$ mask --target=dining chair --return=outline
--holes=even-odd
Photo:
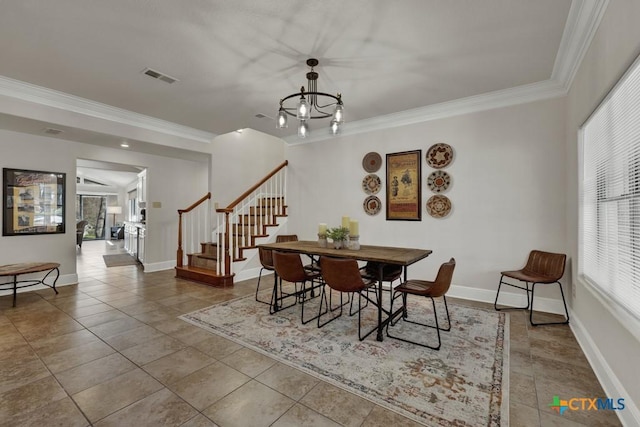
[[[401,265],[387,264],[373,261],[369,261],[360,269],[363,276],[383,283],[382,291],[388,291],[391,297],[395,280],[400,280],[403,272],[403,268]],[[380,280],[380,267],[382,267],[382,277]],[[384,282],[388,282],[388,287],[384,286]],[[375,292],[377,298],[377,292]]]
[[[521,270],[502,271],[494,304],[495,310],[515,310],[522,309],[529,310],[529,319],[532,326],[559,324],[569,324],[569,315],[562,287],[560,280],[564,274],[566,259],[566,254],[548,252],[537,250],[532,250],[529,255],[526,265]],[[536,323],[533,319],[535,287],[538,284],[553,284],[557,283],[559,287],[565,312],[565,320],[558,322],[540,322]],[[523,307],[498,307],[498,299],[502,285],[508,285],[526,291],[527,301],[527,306]],[[517,284],[506,282],[505,277],[525,283],[521,286]]]
[[[440,331],[450,331],[451,327],[451,323],[446,298],[446,294],[450,287],[456,263],[455,259],[451,258],[448,262],[442,264],[439,269],[436,277],[434,281],[420,280],[410,279],[395,288],[391,303],[391,317],[390,321],[387,325],[387,335],[388,337],[436,350],[439,350],[441,346],[441,340]],[[390,330],[400,321],[417,325],[436,329],[437,333],[438,343],[436,347],[428,344],[412,340],[406,337],[395,336],[390,333]],[[435,326],[427,323],[409,320],[407,301],[408,303],[408,295],[412,295],[426,297],[430,299],[432,303]],[[440,297],[443,299],[446,315],[447,327],[443,328],[439,325],[436,308],[435,299]],[[397,313],[393,313],[393,302],[397,296],[402,296],[402,306]],[[398,314],[402,316],[395,322],[393,321]]]
[[[273,262],[272,250],[266,249],[259,246],[258,248],[261,267],[259,274],[258,281],[255,294],[255,300],[262,303],[267,304],[271,304],[271,301],[267,301],[259,299],[259,295],[261,278],[263,271],[265,270],[273,272],[275,270]],[[281,288],[281,282],[280,285]]]
[[[288,308],[296,304],[298,299],[301,304],[301,322],[305,324],[315,319],[316,317],[305,319],[304,314],[305,301],[312,298],[311,292],[324,285],[321,279],[321,272],[313,271],[304,268],[299,254],[276,251],[273,251],[273,260],[275,272],[280,280],[283,280],[294,284],[294,292],[284,294],[280,283],[280,296],[275,285],[271,301],[271,311],[272,315],[276,311]],[[294,298],[293,302],[283,308],[282,301],[290,297]],[[298,283],[301,283],[301,289],[297,288]],[[307,287],[308,282],[311,286]]]
[[[298,237],[297,234],[292,234],[284,235],[285,234],[276,236],[276,243],[294,241],[298,241]],[[307,256],[311,259],[311,263],[304,265],[304,268],[309,270],[320,271],[320,268],[313,256],[309,255]]]
[[[343,302],[343,294],[358,294],[358,336],[361,341],[378,329],[377,325],[365,334],[362,334],[362,300],[376,304],[376,302],[370,299],[366,291],[368,289],[376,286],[377,281],[363,276],[355,259],[344,259],[321,256],[319,260],[322,276],[326,285],[322,289],[319,313],[318,318],[318,327],[322,327],[338,318],[342,315],[342,308],[346,303]],[[322,309],[323,304],[331,306],[331,303],[327,299],[326,286],[341,293],[340,296],[339,314],[332,316],[329,320],[322,322],[321,317],[326,313],[320,313]]]

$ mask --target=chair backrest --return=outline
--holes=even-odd
[[[451,258],[448,262],[444,263],[440,266],[439,270],[433,285],[429,290],[429,296],[434,297],[439,297],[445,295],[451,285],[453,273],[455,268],[456,262],[454,258]]]
[[[277,251],[273,251],[272,255],[273,257],[273,265],[278,276],[284,280],[290,282],[303,282],[308,279],[299,254],[295,253],[290,253]]]
[[[84,233],[84,230],[86,226],[88,223],[88,221],[84,220],[80,220],[76,225],[76,229],[77,233]]]
[[[355,259],[344,259],[321,256],[319,261],[323,278],[326,284],[337,291],[344,292],[355,292],[364,289],[366,286],[362,278],[358,264]]]
[[[392,282],[396,280],[401,276],[403,269],[402,265],[387,264],[383,264],[383,281],[388,281]],[[365,266],[365,269],[368,275],[372,277],[378,278],[380,262],[368,261]]]
[[[262,267],[268,269],[273,269],[274,267],[272,252],[272,250],[263,248],[263,247],[258,246],[259,253],[259,257]]]
[[[524,271],[533,275],[548,277],[550,282],[554,282],[560,280],[564,273],[566,258],[565,254],[545,252],[538,250],[531,250],[527,263],[523,270]]]
[[[289,235],[280,235],[276,236],[276,243],[294,241],[298,241],[298,237],[296,234],[293,234]]]

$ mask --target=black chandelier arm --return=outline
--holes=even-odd
[[[318,114],[310,116],[310,119],[319,119],[331,117],[334,113],[327,113],[320,110],[317,108],[323,108],[335,105],[342,105],[341,96],[339,95],[334,95],[327,93],[315,91],[302,91],[287,96],[280,101],[281,108],[288,116],[297,117],[297,107],[292,107],[288,108],[284,107],[284,103],[291,98],[298,98],[306,96],[324,96],[335,100],[335,102],[320,106],[315,103],[310,104],[312,112],[314,109]]]

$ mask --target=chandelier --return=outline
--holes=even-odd
[[[314,71],[314,67],[318,65],[318,60],[314,58],[310,58],[305,62],[311,69],[306,75],[307,79],[307,90],[303,85],[300,89],[300,92],[289,95],[280,100],[280,106],[277,118],[277,128],[288,128],[288,116],[296,117],[299,121],[298,128],[298,137],[305,138],[309,133],[308,121],[312,119],[323,119],[331,117],[330,126],[331,133],[335,135],[339,133],[340,127],[344,122],[344,110],[340,92],[335,95],[317,91],[317,87],[318,73]],[[294,106],[294,99],[298,99],[298,104]],[[331,107],[333,107],[333,111],[327,112]]]

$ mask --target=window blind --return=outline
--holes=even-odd
[[[579,239],[579,272],[582,277],[638,319],[640,319],[640,63],[637,59],[580,130],[581,160],[580,222]]]

